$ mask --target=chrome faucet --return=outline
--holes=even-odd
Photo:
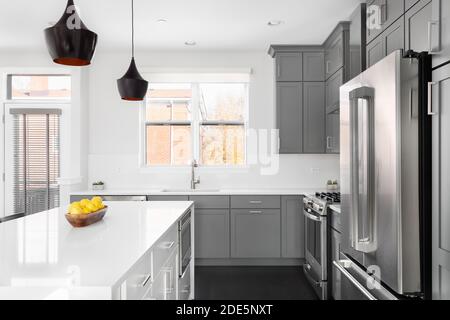
[[[198,164],[196,160],[194,160],[192,161],[191,170],[191,189],[194,190],[195,190],[197,185],[200,184],[200,178],[199,176],[196,180],[195,175],[195,168],[198,168]]]

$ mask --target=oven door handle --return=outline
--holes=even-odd
[[[325,219],[324,218],[318,217],[310,213],[305,210],[303,210],[304,216],[309,219],[316,222],[321,222]]]

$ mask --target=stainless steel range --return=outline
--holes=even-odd
[[[327,261],[328,247],[328,223],[329,225],[328,208],[330,205],[340,203],[340,193],[336,192],[332,192],[322,193],[318,192],[312,195],[307,195],[304,199],[304,208],[303,213],[306,218],[305,223],[305,256],[306,262],[303,267],[305,275],[321,300],[328,300],[328,277],[327,273],[328,265]]]

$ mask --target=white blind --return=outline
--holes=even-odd
[[[57,180],[60,174],[60,112],[42,109],[39,113],[35,108],[31,113],[26,109],[11,109],[13,120],[14,170],[13,184],[14,206],[14,214],[23,214],[27,215],[58,207],[60,202],[59,187]]]

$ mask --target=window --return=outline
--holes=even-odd
[[[206,166],[233,166],[244,165],[246,160],[245,142],[248,107],[248,82],[235,83],[231,82],[185,82],[183,83],[154,83],[150,84],[145,110],[146,165],[151,166],[178,166],[189,165],[193,159],[198,159],[200,164]]]
[[[8,100],[28,100],[32,99],[37,100],[45,99],[49,100],[54,99],[70,99],[71,95],[71,77],[66,75],[8,75]]]

